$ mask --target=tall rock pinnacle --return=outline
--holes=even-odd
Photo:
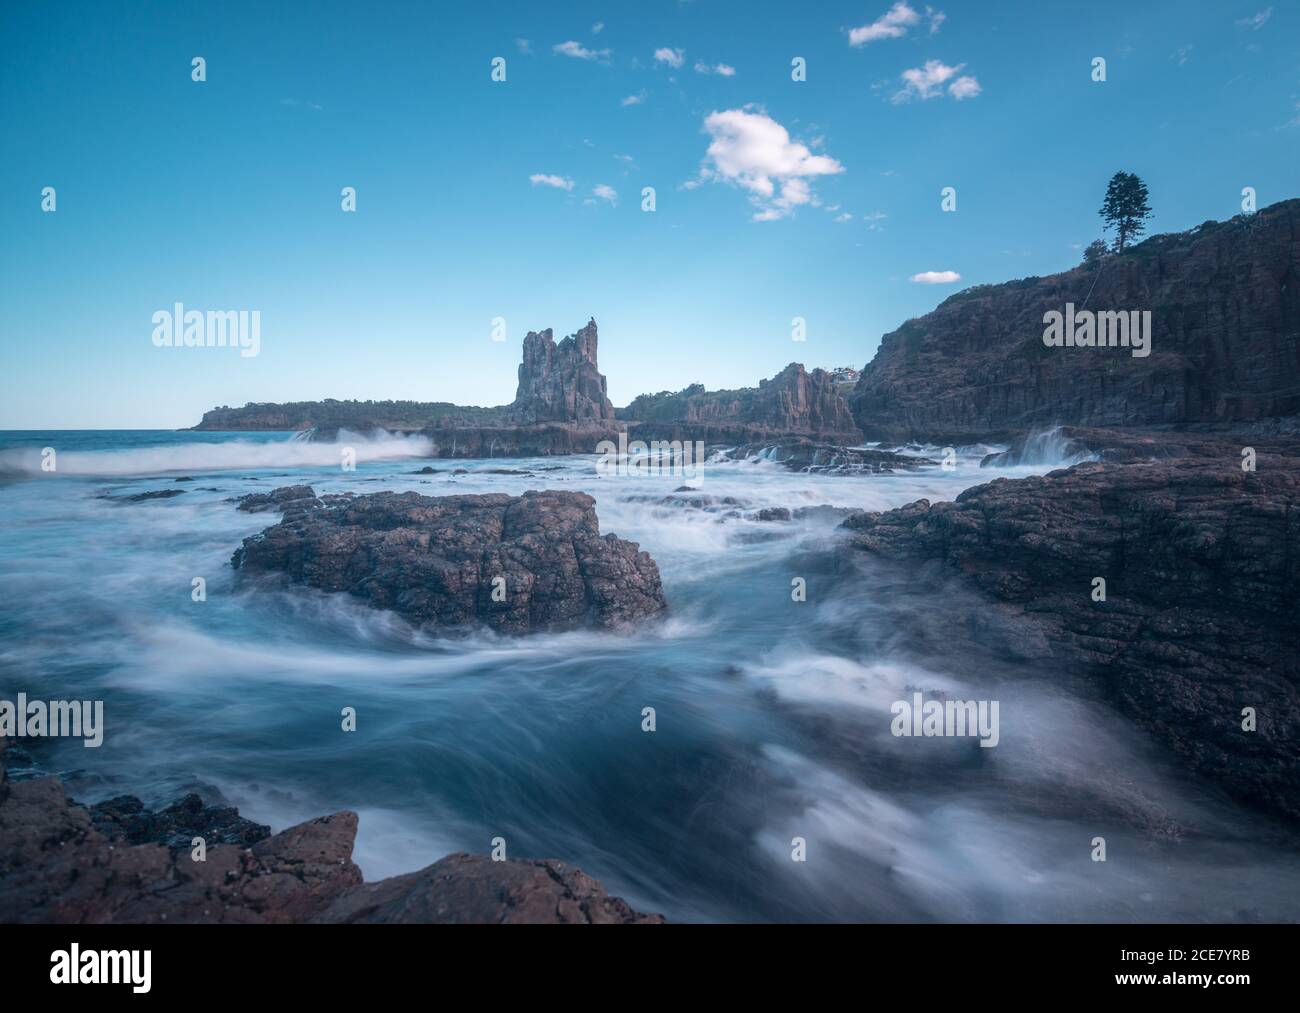
[[[597,364],[598,333],[596,323],[593,319],[575,334],[554,343],[552,329],[528,333],[524,339],[522,361],[519,367],[517,396],[510,408],[521,423],[551,422],[608,421],[614,418],[613,407],[607,396],[606,378],[599,372]]]

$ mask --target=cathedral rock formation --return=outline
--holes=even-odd
[[[518,392],[511,408],[520,423],[527,424],[550,422],[600,422],[614,420],[614,410],[606,392],[606,378],[600,373],[597,363],[598,334],[596,322],[592,318],[586,326],[558,343],[554,342],[551,329],[526,334],[523,345],[523,358],[518,370]]]

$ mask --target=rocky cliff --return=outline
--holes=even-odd
[[[852,443],[861,439],[848,405],[832,376],[820,368],[808,372],[802,364],[792,363],[773,378],[762,380],[757,388],[709,391],[698,383],[675,393],[666,392],[640,396],[617,415],[638,438],[681,438],[748,442],[766,436],[808,436],[829,442]]]
[[[568,422],[598,422],[614,420],[614,409],[606,394],[606,380],[597,365],[598,336],[596,322],[592,318],[586,326],[556,344],[550,329],[540,332],[529,332],[524,339],[522,361],[519,367],[517,394],[511,408],[519,423],[526,424],[561,421]]]
[[[855,387],[851,401],[856,422],[869,439],[954,443],[1006,438],[1052,425],[1119,426],[1226,424],[1300,413],[1300,200],[1290,200],[1226,222],[1208,222],[1188,232],[1153,237],[1091,267],[1084,266],[1059,274],[967,289],[887,335]],[[1152,353],[1140,358],[1124,347],[1047,347],[1043,340],[1045,312],[1063,312],[1067,303],[1092,312],[1150,310]]]

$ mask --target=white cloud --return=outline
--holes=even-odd
[[[593,35],[601,34],[605,26],[603,22],[596,22],[591,27],[591,31]]]
[[[643,89],[640,93],[633,95],[629,95],[621,100],[620,105],[626,107],[637,105],[644,103],[647,97],[647,93]]]
[[[972,76],[961,76],[948,87],[949,93],[958,101],[968,98],[976,97],[981,93],[982,89],[976,78]]]
[[[926,61],[924,67],[907,69],[901,76],[905,86],[891,98],[895,104],[918,98],[925,100],[941,96],[945,85],[952,96],[959,100],[977,96],[982,90],[976,78],[968,75],[956,77],[966,64],[951,66],[934,59]]]
[[[1237,27],[1242,29],[1257,30],[1270,20],[1274,8],[1271,6],[1250,17],[1237,20],[1235,23]]]
[[[851,46],[856,47],[875,41],[903,37],[909,28],[920,22],[920,15],[904,0],[898,0],[887,12],[868,25],[850,29],[849,40]]]
[[[926,271],[911,276],[910,281],[923,284],[949,284],[961,280],[960,274],[950,270],[943,271]]]
[[[853,219],[853,215],[848,213],[843,213],[833,218],[834,222],[847,222]]]
[[[685,55],[683,50],[662,47],[655,50],[654,55],[654,61],[665,63],[674,68],[680,68],[683,64]]]
[[[700,178],[720,180],[748,191],[751,202],[757,209],[753,216],[754,221],[768,221],[788,217],[798,206],[816,203],[809,181],[819,176],[844,172],[843,166],[831,156],[813,154],[806,145],[792,140],[786,128],[762,112],[745,109],[732,109],[721,112],[714,111],[704,120],[704,128],[712,136]]]
[[[905,0],[898,0],[887,12],[868,25],[851,29],[849,33],[849,42],[852,47],[858,47],[874,41],[904,37],[910,29],[919,25],[923,16]],[[926,5],[923,15],[928,22],[930,35],[937,33],[948,16],[944,13]]]
[[[611,49],[589,50],[577,41],[570,40],[553,46],[553,52],[571,57],[591,61],[607,59],[612,53]]]
[[[517,50],[522,54],[530,54],[533,52],[532,47],[532,41],[525,38],[517,38],[514,40]]]
[[[719,63],[711,66],[702,62],[698,62],[694,65],[694,69],[697,73],[706,74],[715,74],[726,77],[734,76],[736,72],[735,68],[723,63]]]
[[[536,173],[529,177],[530,181],[534,186],[541,185],[571,191],[574,186],[574,181],[570,178],[547,174]]]
[[[610,204],[616,206],[618,198],[617,192],[611,187],[603,183],[595,186],[592,192],[593,196],[606,201]]]

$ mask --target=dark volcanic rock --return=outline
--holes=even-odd
[[[774,461],[793,471],[823,474],[890,474],[897,470],[911,471],[924,467],[935,466],[938,462],[918,456],[911,456],[892,451],[827,444],[807,439],[796,438],[741,446],[727,452],[729,458],[741,460],[752,459]]]
[[[1126,465],[1087,463],[1040,477],[998,480],[964,491],[955,502],[931,504],[925,499],[891,512],[858,514],[843,522],[859,548],[882,557],[905,561],[913,571],[917,560],[940,560],[972,582],[993,601],[950,619],[954,627],[978,629],[1016,658],[1037,654],[1061,671],[1089,679],[1119,709],[1167,743],[1191,770],[1217,780],[1230,794],[1295,820],[1300,814],[1300,596],[1300,458],[1260,455],[1257,473],[1244,473],[1236,454],[1223,458],[1190,458]],[[1245,707],[1257,709],[1258,731],[1241,729]],[[1096,576],[1106,580],[1106,601],[1091,599]]]
[[[141,502],[160,499],[167,499],[184,494],[188,490],[170,489],[145,492],[129,495],[117,498],[117,502]]]
[[[628,421],[630,437],[642,440],[701,440],[708,444],[756,441],[764,437],[803,434],[828,442],[857,443],[861,438],[848,405],[830,374],[818,368],[809,373],[801,363],[792,363],[773,378],[762,380],[757,388],[709,391],[697,383],[678,392],[639,396],[627,408],[619,410],[618,419]]]
[[[174,849],[190,849],[194,837],[201,837],[208,846],[219,843],[249,846],[270,836],[269,827],[240,817],[236,808],[205,805],[199,795],[191,793],[159,811],[147,810],[140,799],[129,795],[121,796],[90,806],[91,819],[96,828],[107,836],[122,839],[131,844],[160,843]]]
[[[311,509],[298,507],[279,524],[245,540],[231,561],[237,569],[285,572],[292,581],[332,592],[347,591],[376,607],[393,609],[415,622],[441,630],[481,625],[511,634],[589,626],[620,628],[667,608],[656,564],[639,546],[610,534],[601,537],[592,497],[579,492],[529,491],[520,497],[498,494],[437,497],[386,492],[363,496],[317,500]],[[494,578],[504,577],[504,601],[493,600]],[[296,494],[286,502],[300,505],[302,497]]]
[[[1059,274],[967,289],[884,337],[875,358],[863,371],[852,397],[854,417],[867,438],[958,444],[1005,438],[1057,424],[1136,427],[1238,422],[1300,413],[1300,200],[1289,200],[1225,222],[1208,222],[1186,233],[1153,237],[1103,261],[1099,271],[1081,267]],[[1091,311],[1150,310],[1153,348],[1148,358],[1133,357],[1129,348],[1045,347],[1043,313],[1064,310],[1066,302]]]
[[[12,783],[6,779],[4,743],[0,740],[0,923],[276,923],[314,921],[573,922],[659,922],[663,918],[639,914],[578,870],[554,860],[499,862],[455,854],[421,871],[366,885],[351,857],[357,828],[357,815],[346,811],[303,823],[245,847],[245,842],[208,844],[205,862],[192,861],[190,850],[163,846],[172,828],[158,823],[154,842],[134,844],[112,825],[106,834],[94,814],[111,812],[129,821],[135,804],[119,799],[88,810],[69,801],[57,776]]]
[[[270,493],[260,494],[248,494],[237,498],[237,510],[253,513],[272,511],[293,512],[314,509],[321,504],[312,487],[307,485],[278,487]]]
[[[1230,431],[1187,431],[1153,430],[1140,431],[1062,426],[1016,439],[1005,452],[986,455],[981,462],[982,468],[1024,464],[1072,464],[1090,458],[1111,463],[1129,463],[1186,458],[1212,458],[1222,461],[1240,457],[1243,447],[1252,446],[1258,451],[1300,457],[1300,437],[1284,433],[1268,432],[1251,433],[1244,427],[1235,427]]]
[[[444,420],[421,430],[420,435],[432,440],[431,456],[450,459],[507,457],[512,458],[595,453],[599,443],[606,440],[617,442],[618,430],[612,423],[590,422],[563,422],[477,427],[469,427]]]
[[[525,924],[598,924],[663,923],[663,916],[639,914],[620,898],[609,896],[598,882],[577,869],[557,860],[493,861],[489,856],[460,853],[448,856],[421,871],[392,878],[349,891],[317,917],[317,921],[354,923]]]

